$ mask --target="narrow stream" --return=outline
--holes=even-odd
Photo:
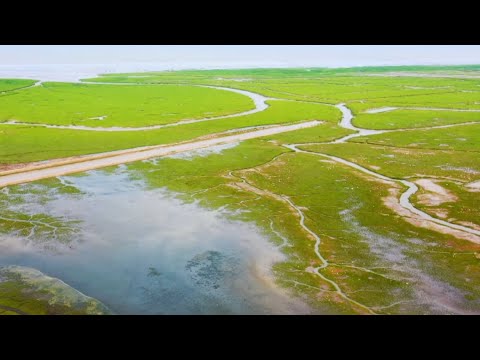
[[[370,130],[356,127],[352,122],[354,117],[350,109],[346,105],[342,103],[335,106],[337,108],[342,112],[342,118],[339,124],[340,127],[350,130],[356,131],[358,133],[348,135],[332,142],[333,144],[343,143],[353,138],[384,133],[387,131],[379,130]]]
[[[415,207],[410,201],[411,196],[418,192],[418,187],[412,182],[406,180],[391,178],[381,174],[377,173],[357,164],[339,157],[333,156],[326,154],[303,150],[299,149],[298,146],[314,145],[317,143],[307,143],[305,144],[289,144],[284,146],[296,152],[312,154],[328,158],[361,171],[367,174],[387,181],[400,183],[408,188],[400,197],[399,202],[402,207],[415,214],[425,220],[470,234],[480,236],[480,231],[464,226],[451,223],[434,217]],[[325,144],[334,144],[343,143],[353,138],[358,137],[378,134],[396,131],[407,131],[407,129],[389,130],[371,130],[359,128],[352,124],[353,115],[349,108],[344,104],[339,104],[335,106],[342,112],[342,118],[339,124],[343,128],[356,131],[358,132]],[[443,125],[434,128],[448,128],[456,125]],[[470,239],[473,242],[480,243],[480,240]],[[471,123],[465,123],[464,125]]]
[[[85,294],[101,301],[114,312],[120,314],[302,314],[312,312],[304,303],[287,295],[284,291],[275,286],[271,266],[284,258],[279,249],[274,247],[254,226],[237,221],[229,220],[225,213],[203,209],[195,204],[185,204],[163,189],[147,190],[142,182],[132,180],[122,166],[113,171],[90,171],[79,176],[60,176],[63,185],[72,186],[81,191],[82,195],[57,193],[46,203],[31,202],[26,208],[31,214],[40,213],[79,222],[77,234],[68,245],[53,241],[48,249],[34,236],[22,237],[9,234],[0,234],[0,265],[19,265],[35,268],[50,276],[56,277]],[[402,207],[428,221],[474,235],[480,236],[480,231],[435,218],[416,208],[409,198],[419,190],[415,184],[406,180],[391,178],[339,157],[303,150],[297,147],[315,144],[290,144],[284,146],[296,152],[322,156],[386,181],[400,183],[408,188],[400,197],[399,202]],[[320,272],[330,264],[319,252],[320,237],[305,225],[303,211],[288,198],[282,197],[298,213],[301,227],[316,239],[314,250],[321,263],[313,272],[334,287],[339,296],[373,314],[372,309],[352,299],[333,281]],[[329,143],[343,143],[353,138],[395,131],[407,131],[411,129],[385,130],[372,130],[359,128],[352,124],[353,114],[344,103],[336,107],[343,113],[340,126],[356,132]],[[166,125],[171,126],[192,122],[239,116],[265,110],[268,98],[241,90],[212,87],[240,93],[251,97],[255,103],[255,109],[239,114],[207,119],[192,120]],[[18,185],[25,189],[25,200],[34,195],[28,191],[37,184]],[[232,140],[238,141],[253,135],[243,135]],[[119,128],[116,130],[93,130],[98,131],[121,131],[132,130]],[[288,243],[284,238],[283,247]]]
[[[234,92],[249,97],[254,103],[255,107],[254,109],[233,114],[220,116],[195,119],[190,119],[182,120],[172,123],[139,127],[97,127],[74,125],[56,125],[37,123],[29,123],[13,120],[2,122],[0,122],[1,125],[28,126],[57,129],[62,129],[86,131],[107,132],[120,132],[143,131],[153,130],[189,124],[201,122],[217,120],[245,116],[264,111],[270,106],[266,102],[269,100],[276,100],[253,92],[233,88],[192,84],[187,86],[193,86],[216,89],[217,90]],[[82,82],[81,83],[92,85],[110,85],[123,86],[127,85],[134,86],[139,86],[139,84],[119,83]],[[24,89],[42,85],[40,81],[31,86]]]

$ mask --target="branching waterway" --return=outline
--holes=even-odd
[[[185,204],[163,189],[150,190],[141,181],[132,179],[124,166],[112,171],[90,171],[79,176],[64,175],[174,154],[184,154],[197,150],[237,143],[249,139],[317,126],[318,120],[290,125],[250,128],[239,134],[212,134],[218,137],[176,144],[129,149],[109,153],[84,156],[79,160],[58,159],[42,164],[43,168],[28,167],[0,177],[0,185],[8,196],[10,186],[60,176],[61,186],[76,188],[74,193],[56,192],[48,201],[31,206],[31,211],[65,221],[65,228],[75,227],[67,241],[62,242],[62,233],[57,234],[56,229],[61,223],[52,226],[27,214],[18,218],[1,216],[0,220],[32,225],[29,235],[0,233],[0,265],[18,265],[32,267],[63,281],[85,294],[101,301],[115,313],[128,314],[287,314],[310,313],[311,309],[301,301],[293,298],[277,287],[270,269],[274,263],[286,259],[280,250],[289,245],[288,239],[276,231],[270,219],[270,229],[283,242],[276,247],[253,225],[232,220],[222,208],[215,211],[203,209],[196,203]],[[409,199],[418,191],[417,185],[405,179],[388,177],[344,158],[308,150],[308,146],[320,144],[339,144],[355,138],[392,132],[422,130],[416,129],[375,130],[359,128],[352,123],[354,116],[346,104],[337,104],[343,116],[338,126],[355,132],[330,142],[282,145],[296,153],[323,157],[392,185],[392,189],[404,189],[393,196],[395,204],[390,208],[406,219],[414,219],[418,226],[445,233],[480,244],[480,231],[436,218],[417,208]],[[321,237],[305,223],[305,210],[286,195],[277,194],[256,187],[245,178],[230,171],[229,177],[240,190],[249,191],[281,201],[290,208],[306,235],[315,240],[312,250],[319,261],[305,270],[315,275],[330,286],[330,290],[317,289],[333,293],[363,312],[372,313],[396,305],[401,302],[382,307],[370,307],[356,300],[323,270],[330,266],[347,267],[389,278],[384,274],[356,265],[331,263],[320,251]],[[243,90],[211,86],[206,87],[231,91],[250,97],[255,104],[255,109],[235,114],[138,128],[63,126],[40,124],[28,124],[12,121],[1,124],[24,125],[84,131],[145,131],[160,128],[247,115],[263,111],[268,107],[266,101],[274,99]],[[53,228],[55,236],[39,239],[36,232],[38,226]],[[23,200],[28,203],[32,192],[29,184],[17,185],[22,188]],[[430,129],[478,124],[478,122],[464,123],[423,128]],[[392,107],[368,110],[367,114],[397,110]],[[316,287],[292,280],[293,285]],[[44,186],[46,191],[52,191],[47,185],[38,185],[35,191]],[[40,81],[32,86],[42,86]]]
[[[126,314],[273,314],[310,313],[310,309],[300,301],[292,298],[275,286],[270,269],[273,263],[285,258],[254,225],[228,219],[228,213],[203,209],[194,203],[186,204],[164,190],[147,190],[142,182],[131,179],[127,170],[121,167],[112,172],[94,171],[77,176],[62,177],[63,185],[75,188],[82,193],[56,193],[44,203],[36,203],[31,211],[46,214],[66,221],[75,219],[78,232],[64,241],[33,236],[28,239],[14,234],[0,234],[0,266],[17,265],[35,268],[50,276],[58,278],[83,293],[100,301],[115,313]],[[21,190],[23,200],[28,202],[34,192],[51,189],[41,184],[26,184],[16,187]]]
[[[391,183],[399,183],[408,188],[400,197],[399,204],[410,213],[418,216],[423,220],[430,222],[466,233],[473,235],[465,238],[480,245],[480,231],[464,226],[448,222],[434,217],[415,207],[410,201],[411,196],[417,192],[418,188],[414,183],[407,180],[391,178],[368,169],[351,161],[338,157],[316,152],[299,149],[299,146],[317,145],[321,143],[306,143],[302,144],[290,144],[284,146],[296,152],[310,154],[325,157],[336,162],[353,168],[369,175]],[[371,130],[359,128],[352,124],[353,115],[351,111],[347,108],[345,104],[340,104],[336,106],[342,111],[342,119],[339,125],[346,129],[358,131],[357,133],[343,137],[327,144],[336,144],[345,142],[352,138],[397,131],[408,131],[411,129],[385,130]],[[434,127],[429,128],[445,128],[467,124],[453,124]],[[433,230],[439,230],[436,226]]]

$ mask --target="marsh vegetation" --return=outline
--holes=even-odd
[[[480,214],[478,210],[480,171],[480,67],[421,67],[334,69],[268,69],[191,71],[102,75],[83,84],[47,83],[31,87],[36,82],[0,80],[0,119],[0,179],[14,172],[29,174],[33,164],[52,170],[62,162],[87,162],[78,156],[145,146],[191,143],[254,131],[266,126],[301,124],[317,120],[315,126],[204,148],[186,148],[181,152],[96,171],[0,188],[0,265],[30,266],[57,278],[99,300],[114,313],[330,313],[353,314],[465,314],[480,313]],[[228,91],[228,87],[262,95],[267,106],[251,114],[259,105],[241,94]],[[93,131],[76,127],[116,127],[123,131]],[[170,123],[176,126],[129,131],[129,127],[162,126]],[[2,311],[32,311],[5,303]],[[215,120],[186,123],[181,121],[211,117]],[[66,262],[75,264],[66,272]]]

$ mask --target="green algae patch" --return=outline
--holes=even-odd
[[[50,277],[35,269],[17,266],[8,266],[6,267],[0,267],[0,314],[8,314],[31,315],[102,315],[111,314],[111,312],[107,307],[97,300],[83,294],[58,279]]]

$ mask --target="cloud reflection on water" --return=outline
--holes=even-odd
[[[203,209],[196,204],[185,204],[163,190],[145,190],[141,181],[132,181],[124,167],[114,171],[93,171],[81,176],[71,176],[62,178],[82,191],[85,195],[58,194],[43,206],[43,211],[53,216],[66,216],[70,219],[81,220],[80,242],[56,255],[38,251],[32,244],[23,242],[19,237],[0,236],[0,247],[9,250],[0,252],[0,264],[13,264],[34,267],[49,275],[57,277],[88,295],[97,298],[115,311],[121,313],[211,313],[241,314],[260,313],[302,313],[310,311],[305,305],[289,298],[282,291],[274,287],[269,269],[272,263],[282,259],[282,254],[260,234],[253,225],[226,219],[222,212]]]

